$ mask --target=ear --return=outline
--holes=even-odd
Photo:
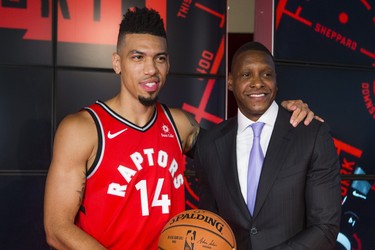
[[[112,64],[113,70],[114,70],[116,74],[120,74],[121,72],[121,59],[119,55],[115,52],[112,55]]]
[[[228,82],[227,80],[228,86],[228,90],[233,91],[233,77],[231,73],[229,73],[228,76]]]

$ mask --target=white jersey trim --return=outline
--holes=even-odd
[[[99,133],[99,135],[101,138],[101,142],[100,144],[98,140],[98,148],[96,157],[97,161],[94,165],[91,166],[90,173],[86,178],[87,179],[88,179],[95,174],[95,173],[98,169],[102,161],[104,155],[105,145],[105,137],[102,123],[97,114],[94,110],[88,107],[84,108],[92,113],[95,117],[92,118],[95,119],[96,126]]]
[[[175,124],[173,118],[170,117],[171,114],[170,113],[166,111],[165,107],[162,105],[160,105],[162,109],[163,110],[165,115],[169,121],[173,129],[176,136],[177,144],[179,145],[181,152],[183,152],[182,145],[179,134],[178,135],[178,131],[176,127],[175,128]]]
[[[98,104],[105,110],[113,117],[121,122],[134,129],[143,132],[148,130],[155,122],[157,118],[157,109],[155,109],[155,112],[153,116],[149,122],[143,127],[140,127],[132,123],[121,116],[119,115],[111,109],[104,103],[98,100],[98,101],[95,102]]]

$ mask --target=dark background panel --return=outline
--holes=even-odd
[[[97,100],[105,101],[116,95],[119,91],[120,87],[120,78],[112,71],[104,72],[76,70],[58,70],[57,74],[55,99],[56,103],[56,124],[58,124],[66,115],[77,112],[82,108],[87,106],[93,103]]]
[[[332,64],[359,65],[369,67],[375,67],[375,32],[373,19],[375,15],[375,1],[348,1],[336,0],[326,1],[322,0],[308,1],[275,1],[276,17],[275,31],[274,35],[275,41],[274,46],[275,57],[280,60],[303,61],[307,61],[317,63]],[[368,51],[371,55],[363,54],[362,49]],[[277,23],[278,18],[281,21]],[[285,6],[282,4],[286,2]]]
[[[23,37],[26,31],[27,30],[13,29],[0,28],[0,64],[16,64],[20,65],[24,64],[33,65],[52,65],[52,45],[51,41],[46,41],[24,40]]]
[[[187,11],[182,11],[182,7],[186,6],[179,1],[168,1],[167,23],[168,43],[171,61],[171,72],[181,74],[215,74],[225,76],[225,46],[220,50],[221,41],[225,42],[226,32],[226,7],[222,1],[205,1],[193,2],[185,9]],[[223,57],[219,62],[219,67],[212,73],[212,66],[215,58],[220,58],[221,55]]]
[[[0,245],[1,249],[18,250],[48,250],[50,249],[46,243],[43,222],[43,202],[45,179],[45,174],[36,174],[8,175],[0,174]]]
[[[116,50],[116,45],[101,45],[89,44],[71,43],[67,43],[61,42],[57,44],[57,62],[56,62],[58,66],[79,67],[99,68],[112,69],[112,55]]]
[[[225,97],[226,82],[225,78],[221,77],[215,78],[169,75],[165,86],[159,95],[160,101],[172,107],[181,108],[195,116],[198,120],[202,111],[210,115],[216,116],[222,120],[225,115],[225,106],[224,106],[226,95]],[[215,120],[210,119],[205,116],[200,121],[200,125],[205,128],[209,128],[216,124]],[[207,93],[207,98],[203,96]]]
[[[2,117],[0,124],[0,136],[1,140],[0,147],[0,170],[47,170],[50,160],[51,135],[52,95],[52,85],[53,73],[51,69],[47,68],[23,67],[15,67],[0,67],[1,82],[0,87],[0,117]]]
[[[295,65],[277,64],[278,80],[278,100],[282,100],[300,98],[305,101],[314,112],[325,119],[331,128],[333,137],[345,142],[363,151],[362,157],[357,160],[363,163],[362,167],[367,174],[375,174],[375,141],[375,120],[366,107],[364,100],[362,89],[362,82],[368,82],[372,87],[375,75],[375,70],[366,70],[343,68],[323,67],[314,67],[310,65]],[[374,101],[375,92],[372,96]]]

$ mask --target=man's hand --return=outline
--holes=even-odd
[[[308,105],[301,100],[288,100],[286,101],[282,101],[280,105],[289,111],[293,111],[292,117],[291,117],[290,122],[295,128],[303,119],[305,125],[308,125],[314,118],[322,122],[324,122],[324,120],[320,117],[314,114],[314,112],[309,109]]]

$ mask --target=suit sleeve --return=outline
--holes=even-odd
[[[340,168],[338,156],[327,124],[323,123],[316,137],[314,148],[306,178],[305,194],[306,200],[306,229],[301,232],[283,244],[271,249],[312,249],[321,250],[334,248],[339,230],[341,215],[341,200],[340,177],[339,172]]]
[[[207,130],[201,127],[198,135],[196,140],[194,144],[189,151],[185,153],[185,155],[192,159],[194,159],[194,156],[197,145],[197,143],[200,139],[201,138],[207,133]]]
[[[208,173],[209,174],[208,166],[206,166],[201,162],[204,162],[204,149],[205,148],[203,140],[203,136],[199,136],[195,146],[194,159],[194,166],[196,173],[198,179],[199,179],[198,183],[199,209],[204,209],[217,213],[218,211],[215,199],[208,182],[206,177]]]

